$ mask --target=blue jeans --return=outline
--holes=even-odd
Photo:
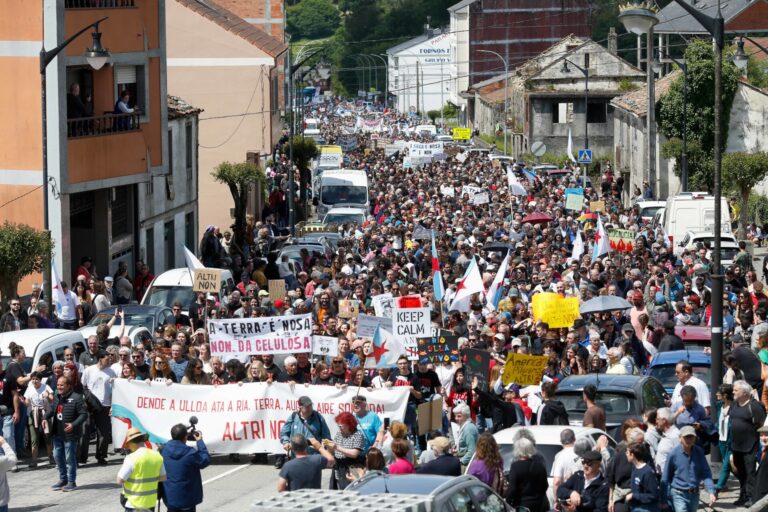
[[[14,427],[14,438],[15,444],[13,445],[17,454],[21,454],[25,446],[24,440],[28,419],[28,410],[26,406],[22,404],[19,405],[20,420]]]
[[[59,480],[74,484],[76,483],[77,461],[77,449],[78,443],[77,439],[68,440],[58,436],[53,436],[53,452],[59,473]]]
[[[699,497],[699,492],[691,493],[680,491],[672,488],[671,493],[672,509],[676,512],[696,512],[698,507]]]
[[[13,415],[7,415],[2,417],[2,434],[10,446],[15,447],[15,426],[13,423]]]

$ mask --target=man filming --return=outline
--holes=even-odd
[[[203,489],[201,475],[201,470],[210,465],[210,457],[200,431],[195,430],[191,433],[196,443],[196,448],[187,445],[188,435],[188,428],[182,424],[177,424],[171,428],[171,441],[164,445],[161,451],[166,472],[167,478],[163,485],[163,500],[169,512],[196,512],[196,506],[203,502]]]

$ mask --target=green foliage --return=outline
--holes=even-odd
[[[747,204],[752,189],[768,175],[768,153],[763,152],[751,153],[736,152],[724,154],[722,161],[722,181],[728,190],[739,192],[743,204]],[[739,220],[740,228],[745,230],[748,218],[748,209],[742,209]]]
[[[429,118],[433,123],[435,122],[437,118],[439,118],[441,114],[440,110],[430,110],[426,113]]]
[[[638,89],[639,87],[637,84],[627,78],[622,78],[619,83],[619,90],[622,92],[630,92]]]
[[[703,151],[699,142],[695,140],[690,140],[690,134],[687,148],[689,175],[689,190],[712,191],[714,187],[713,174],[714,169],[712,155]],[[676,175],[681,176],[682,139],[675,137],[661,145],[661,156],[666,159],[675,158],[676,160],[674,171]]]
[[[217,166],[211,174],[215,181],[227,185],[233,198],[235,214],[234,237],[237,244],[241,247],[245,247],[246,237],[245,229],[246,223],[246,214],[248,194],[254,184],[261,183],[263,191],[266,185],[266,179],[261,168],[254,163],[248,162],[233,163],[229,162],[223,162]]]
[[[339,26],[341,19],[338,10],[330,0],[304,0],[299,3],[286,9],[286,16],[287,30],[293,37],[313,39],[332,35]]]
[[[755,86],[761,88],[768,88],[768,59],[762,60],[757,60],[754,55],[748,59],[747,73],[747,77],[750,83]]]
[[[459,108],[455,105],[449,102],[442,108],[443,117],[448,118],[457,118],[459,114]]]
[[[685,55],[688,67],[688,104],[684,105],[684,88],[682,75],[672,83],[667,94],[660,99],[656,106],[656,114],[660,132],[669,139],[682,138],[683,128],[682,123],[684,109],[687,114],[687,130],[689,146],[689,178],[692,190],[693,183],[712,183],[712,166],[707,162],[713,158],[714,148],[714,57],[711,43],[701,38],[690,43],[686,49]],[[728,56],[724,54],[723,61],[721,97],[722,101],[721,133],[722,149],[727,141],[730,114],[739,79],[739,72]],[[691,158],[693,144],[697,145],[703,155]],[[674,171],[679,174],[679,158]],[[672,154],[671,148],[663,149],[668,154]]]
[[[17,285],[22,278],[33,273],[39,273],[50,266],[50,258],[53,248],[53,242],[48,234],[24,224],[16,224],[6,221],[0,228],[0,269],[0,291],[3,301],[3,311],[7,306],[7,300],[17,295]]]
[[[293,137],[293,161],[299,171],[299,188],[301,204],[300,214],[302,219],[307,219],[307,190],[311,180],[310,163],[319,153],[316,145],[314,139],[308,138],[304,138],[300,135]],[[290,155],[290,145],[287,143],[281,147],[281,152],[286,155]]]
[[[754,222],[761,226],[768,223],[768,199],[765,195],[754,193],[750,194],[748,202],[748,222]]]

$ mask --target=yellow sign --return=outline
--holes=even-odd
[[[204,268],[202,269],[195,269],[194,271],[193,292],[214,293],[218,293],[219,291],[221,280],[221,269]]]
[[[508,353],[502,376],[502,384],[505,386],[512,383],[522,386],[532,385],[536,385],[541,382],[543,372],[547,366],[548,360],[548,356],[536,356],[524,354]]]
[[[471,128],[461,128],[457,127],[452,129],[452,135],[454,140],[469,140],[471,137]]]
[[[605,201],[601,200],[599,201],[590,201],[589,206],[591,212],[604,212],[605,210]]]
[[[555,293],[547,292],[545,293],[538,293],[533,296],[532,303],[533,311],[535,320],[544,322],[548,324],[550,329],[571,327],[576,319],[580,318],[578,298],[565,298]]]

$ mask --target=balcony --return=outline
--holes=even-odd
[[[81,118],[67,119],[67,131],[69,139],[78,138],[100,136],[137,131],[141,130],[140,118],[141,112],[133,112],[135,113],[117,114],[107,114],[100,116]]]
[[[136,0],[65,0],[65,9],[100,9],[123,8],[130,8],[135,7]]]

